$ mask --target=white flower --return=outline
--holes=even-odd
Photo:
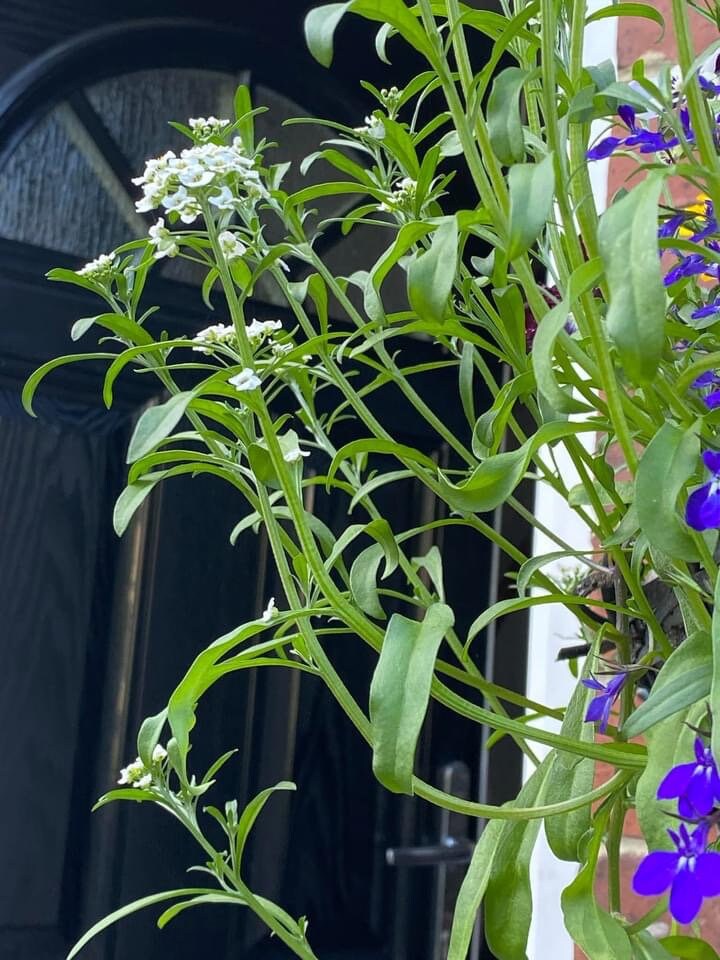
[[[273,343],[271,346],[272,353],[277,357],[281,357],[293,349],[293,342],[286,342],[284,343]]]
[[[262,615],[260,619],[264,622],[269,622],[272,618],[276,616],[278,612],[277,608],[275,604],[275,598],[271,597],[265,610]]]
[[[285,462],[292,463],[299,462],[302,458],[310,456],[310,452],[301,450],[298,443],[295,447],[288,450],[282,455]]]
[[[385,135],[385,127],[381,118],[370,116],[365,116],[365,125],[354,128],[356,133],[367,135],[375,139],[383,139]]]
[[[184,223],[191,223],[201,214],[201,208],[197,199],[189,194],[185,186],[180,186],[175,192],[167,195],[162,199],[162,204],[168,212],[175,211]]]
[[[205,344],[191,348],[195,351],[210,355],[213,351],[211,346],[215,344],[220,344],[232,347],[236,346],[236,339],[234,325],[216,324],[208,327],[200,331],[192,338],[194,343]]]
[[[167,756],[167,751],[162,745],[158,743],[154,748],[152,754],[152,759],[153,763],[158,763],[164,760]]]
[[[99,282],[109,279],[112,275],[114,262],[114,255],[102,254],[95,259],[76,271],[79,276]]]
[[[235,210],[236,205],[236,201],[230,189],[227,185],[224,185],[218,194],[209,197],[209,202],[220,210],[232,211]]]
[[[404,206],[415,200],[417,186],[417,182],[411,178],[404,177],[394,185],[393,191],[386,195],[386,201],[380,204],[379,209],[388,212]]]
[[[136,760],[121,770],[118,784],[123,785],[130,785],[136,788],[145,788],[151,785],[152,781],[152,776],[138,756]]]
[[[179,252],[179,247],[170,230],[165,227],[163,218],[159,218],[157,222],[148,229],[151,244],[156,248],[153,254],[154,259],[159,259],[167,256],[172,257],[176,256]]]
[[[219,135],[230,125],[230,121],[226,119],[219,119],[213,116],[206,118],[190,118],[188,124],[191,129],[198,137],[205,138]]]
[[[247,248],[239,239],[236,234],[226,230],[219,234],[218,239],[223,255],[228,260],[236,259],[243,256],[246,252]]]
[[[243,392],[253,390],[261,386],[261,381],[251,368],[245,368],[238,374],[230,378],[228,382],[234,386],[237,390]]]
[[[275,332],[283,328],[281,321],[268,320],[266,321],[260,321],[253,319],[250,324],[246,325],[246,332],[249,340],[256,346],[267,336],[271,336]]]
[[[179,172],[179,180],[185,187],[192,188],[197,188],[206,186],[213,181],[215,175],[213,171],[208,169],[200,162],[195,161],[187,163],[184,169]]]

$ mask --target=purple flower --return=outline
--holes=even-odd
[[[679,263],[668,272],[664,278],[664,285],[668,286],[683,278],[707,272],[710,267],[704,257],[700,254],[691,254],[686,257],[682,258]]]
[[[700,531],[713,528],[720,527],[720,452],[708,450],[702,454],[704,465],[712,474],[710,481],[692,492],[688,498],[686,509],[686,522],[694,529]]]
[[[667,219],[658,229],[658,238],[663,238],[674,237],[677,230],[688,218],[688,214],[684,213],[681,213]]]
[[[585,686],[600,692],[589,705],[585,717],[585,722],[598,722],[598,729],[601,733],[605,733],[609,720],[610,712],[614,703],[618,698],[627,679],[627,672],[619,671],[604,685],[593,676],[581,681]]]
[[[718,224],[714,214],[714,210],[712,201],[705,201],[705,210],[702,216],[706,223],[702,229],[692,235],[689,239],[694,242],[699,242],[718,232]]]
[[[701,374],[692,382],[691,387],[698,390],[702,390],[708,387],[715,387],[720,386],[720,376],[714,371],[710,370]],[[702,397],[703,401],[709,409],[714,409],[720,406],[720,390],[715,390]]]
[[[701,823],[690,835],[684,823],[677,834],[669,829],[668,833],[676,846],[676,852],[664,851],[650,852],[639,865],[632,882],[634,891],[641,895],[659,895],[671,888],[669,907],[673,919],[682,924],[691,923],[700,911],[704,897],[720,895],[720,853],[706,851],[708,826]]]
[[[676,136],[667,141],[661,133],[648,130],[638,126],[634,109],[628,105],[621,105],[618,109],[618,115],[629,131],[629,135],[623,138],[609,136],[599,141],[594,147],[587,151],[586,156],[588,160],[595,160],[607,158],[620,146],[632,147],[637,145],[642,153],[652,153],[669,149],[679,143]]]
[[[678,811],[681,817],[691,820],[706,816],[715,808],[716,801],[720,801],[720,778],[711,749],[705,745],[701,738],[697,736],[694,746],[696,761],[672,767],[658,787],[657,794],[658,799],[671,799],[678,798]]]
[[[700,319],[720,313],[720,299],[718,299],[713,302],[700,307],[691,314],[691,319]],[[694,387],[697,382],[696,380],[693,384]]]
[[[703,91],[712,96],[716,96],[720,95],[720,84],[716,83],[700,73],[698,76],[699,83]]]

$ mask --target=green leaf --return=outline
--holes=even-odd
[[[138,755],[147,769],[152,765],[152,754],[154,749],[158,743],[167,719],[167,710],[165,709],[159,713],[144,720],[138,733],[137,742]]]
[[[631,960],[632,956],[629,938],[622,924],[599,906],[594,894],[595,871],[610,809],[608,805],[596,814],[594,833],[587,847],[587,860],[575,879],[562,893],[561,902],[566,927],[572,939],[584,952],[590,960]]]
[[[530,860],[541,824],[539,819],[508,821],[499,843],[486,893],[484,909],[485,933],[490,952],[499,960],[524,960],[532,912],[532,898],[530,886]],[[530,806],[539,803],[542,798],[550,767],[551,755],[543,761],[523,787],[514,803],[518,806]]]
[[[659,940],[672,956],[685,960],[720,960],[719,955],[706,941],[686,936],[669,936]]]
[[[38,386],[47,374],[64,365],[81,361],[100,359],[108,359],[112,360],[116,357],[115,353],[103,353],[78,354],[67,355],[53,359],[43,364],[30,375],[23,388],[22,395],[22,404],[27,413],[31,416],[36,416],[32,404],[33,398]]]
[[[659,198],[665,176],[664,172],[653,172],[605,212],[600,221],[598,241],[610,292],[610,301],[606,321],[607,328],[616,346],[627,376],[635,383],[644,384],[650,382],[656,374],[664,343],[666,299],[658,253],[657,231]]]
[[[436,464],[431,458],[412,447],[407,446],[388,440],[368,438],[350,442],[342,447],[336,452],[327,474],[328,479],[332,479],[343,461],[361,454],[371,453],[395,455],[399,459],[408,459],[436,471]]]
[[[413,794],[413,769],[416,746],[427,708],[436,657],[443,638],[454,622],[453,610],[443,604],[432,604],[427,609],[422,623],[394,613],[388,625],[370,688],[369,711],[373,749],[373,770],[378,780],[392,792]]]
[[[543,230],[552,210],[555,183],[552,154],[548,154],[538,163],[525,163],[513,165],[508,172],[508,184],[510,199],[509,237],[507,255],[509,260],[513,260],[531,247]]]
[[[520,112],[519,99],[523,86],[532,76],[531,72],[515,67],[508,67],[499,73],[494,80],[487,106],[487,119],[488,131],[495,154],[502,164],[508,165],[521,162],[525,155],[522,120]]]
[[[527,589],[530,582],[535,573],[548,563],[569,557],[584,559],[588,555],[589,551],[583,551],[561,550],[535,556],[531,557],[523,563],[519,569],[516,582],[516,589],[519,596],[522,597],[526,595]]]
[[[622,729],[623,736],[629,740],[645,732],[651,727],[676,714],[708,696],[711,690],[712,668],[712,653],[710,637],[706,632],[697,632],[685,640],[668,658],[661,670],[647,700],[638,707],[625,722]]]
[[[475,513],[493,510],[507,499],[522,479],[535,452],[542,445],[572,434],[590,431],[597,428],[589,423],[551,422],[543,425],[518,449],[498,454],[486,459],[475,469],[467,480],[459,484],[450,483],[441,473],[440,478],[440,495],[451,508],[460,512]]]
[[[458,227],[456,218],[453,216],[442,219],[432,236],[430,249],[417,257],[409,264],[407,275],[407,287],[410,304],[420,319],[427,322],[442,322],[446,313],[457,270],[458,254]]]
[[[277,791],[296,791],[296,785],[289,781],[281,781],[272,787],[264,789],[253,798],[244,809],[238,823],[235,845],[236,853],[236,863],[240,866],[246,843],[255,821],[269,798]]]
[[[459,366],[459,391],[464,414],[471,427],[476,421],[473,386],[475,346],[469,342],[465,342],[462,347],[461,359]]]
[[[314,8],[307,14],[304,24],[305,40],[311,55],[323,66],[330,67],[333,57],[333,43],[335,31],[340,21],[351,6],[351,2],[333,3]]]
[[[182,897],[209,894],[217,892],[206,888],[187,888],[163,892],[144,897],[124,906],[103,918],[95,924],[78,940],[69,953],[66,960],[73,960],[87,944],[98,934],[119,920],[149,906],[168,900]]]
[[[594,11],[586,20],[586,25],[610,17],[641,17],[651,20],[660,25],[664,32],[665,22],[663,17],[659,10],[645,3],[629,2],[620,2]]]
[[[379,544],[373,544],[362,551],[353,563],[350,572],[350,589],[352,597],[358,607],[365,613],[377,619],[386,620],[386,615],[380,603],[377,585],[378,570],[384,554],[383,547]]]
[[[113,527],[117,536],[122,536],[127,528],[134,514],[158,482],[167,474],[163,471],[154,474],[148,475],[127,486],[118,497],[113,512]]]
[[[592,790],[595,768],[595,762],[588,758],[579,758],[563,752],[557,752],[553,758],[544,799],[548,805],[586,794]],[[555,856],[562,860],[574,862],[579,860],[579,846],[581,838],[591,829],[591,810],[589,805],[568,813],[546,818],[545,831],[548,843]],[[594,725],[584,721],[588,705],[595,692],[578,682],[570,699],[560,731],[562,735],[580,742],[592,742],[595,737]],[[583,671],[583,677],[588,678],[593,660],[588,656]]]
[[[458,894],[453,917],[447,960],[467,960],[470,947],[473,938],[478,911],[486,890],[497,852],[498,844],[508,822],[496,819],[488,822],[484,827],[474,850],[470,864]]]
[[[392,244],[378,259],[370,271],[364,289],[364,308],[369,318],[379,322],[384,319],[385,313],[380,294],[380,290],[383,282],[392,268],[422,236],[426,235],[431,227],[423,221],[413,221],[402,226],[397,233]]]
[[[383,122],[385,133],[383,140],[383,145],[398,162],[404,174],[417,181],[420,173],[420,165],[411,136],[402,125],[388,117],[383,117]]]
[[[646,930],[642,930],[631,937],[632,953],[634,960],[673,960],[673,956],[665,948],[661,943]]]
[[[246,85],[240,84],[235,92],[234,101],[234,109],[238,133],[248,156],[252,156],[255,150],[254,137],[254,115],[250,90]]]
[[[442,555],[437,546],[433,545],[423,557],[412,557],[412,564],[419,570],[424,568],[438,597],[441,602],[445,602],[445,596],[443,570]]]
[[[557,338],[566,324],[569,314],[569,305],[567,301],[562,301],[550,310],[541,320],[537,328],[532,347],[533,367],[539,391],[555,411],[565,413],[585,412],[590,409],[586,404],[574,398],[570,390],[564,389],[558,384],[553,364],[553,357]]]
[[[127,462],[132,463],[153,450],[159,442],[168,437],[184,415],[187,407],[193,395],[189,390],[174,395],[165,403],[152,406],[145,410],[138,420],[129,444],[127,456]]]
[[[671,422],[666,422],[652,439],[643,454],[637,470],[635,504],[640,525],[650,544],[672,557],[683,559],[691,562],[699,559],[698,552],[686,524],[679,518],[676,505],[679,494],[686,482],[696,471],[700,453],[700,443],[696,434],[686,430]]]
[[[710,709],[713,717],[720,717],[720,574],[715,584],[713,613],[711,629],[712,645],[712,678],[710,694]],[[720,755],[720,721],[712,724],[712,736],[711,743],[713,755],[717,759]]]

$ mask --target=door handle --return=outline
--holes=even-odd
[[[439,844],[433,845],[390,848],[386,850],[386,861],[389,866],[407,867],[428,866],[443,864],[465,864],[470,862],[474,848],[474,843],[468,839],[460,839],[446,836]]]

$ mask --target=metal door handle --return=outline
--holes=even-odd
[[[475,845],[468,839],[458,839],[449,837],[442,840],[440,844],[433,845],[390,848],[386,850],[386,861],[388,865],[401,867],[420,866],[429,866],[441,864],[464,864],[470,862]]]

